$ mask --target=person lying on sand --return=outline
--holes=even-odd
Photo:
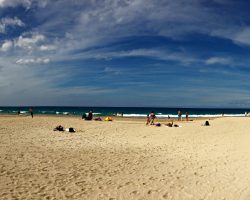
[[[173,123],[173,121],[170,123],[165,124],[166,126],[171,127],[181,127],[178,125]]]
[[[102,118],[100,117],[98,117],[93,120],[97,121],[102,121]]]
[[[165,124],[166,126],[171,127],[173,126],[173,121],[170,123]]]
[[[161,123],[156,123],[155,126],[160,127],[161,125]]]

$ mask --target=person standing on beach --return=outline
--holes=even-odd
[[[31,108],[29,108],[29,111],[32,118],[33,118],[33,109]]]
[[[153,110],[150,114],[150,125],[154,125],[154,121],[156,117],[155,113],[154,112]]]
[[[190,113],[186,112],[186,121],[188,121],[189,114]]]
[[[146,125],[149,125],[150,121],[150,117],[148,113],[147,116],[146,121]]]
[[[182,114],[180,110],[178,112],[178,121],[181,121],[182,119]]]

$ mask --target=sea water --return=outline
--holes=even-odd
[[[158,108],[148,107],[66,107],[44,106],[39,106],[35,107],[32,107],[34,114],[45,115],[73,115],[80,116],[84,113],[88,113],[89,111],[93,112],[94,116],[108,116],[121,115],[122,112],[123,117],[145,117],[154,110],[158,118],[165,118],[169,117],[172,118],[176,118],[178,110],[180,110],[184,116],[187,111],[189,113],[189,117],[212,117],[229,116],[233,116],[237,117],[244,116],[246,112],[250,112],[250,108],[243,109],[243,108],[239,109],[219,108],[164,108],[156,107]],[[19,110],[22,115],[29,115],[29,107],[0,107],[0,114],[11,114],[16,115]]]

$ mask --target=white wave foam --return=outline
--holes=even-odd
[[[1,113],[3,110],[0,110]]]
[[[46,113],[54,113],[54,111],[41,111],[41,113],[45,114]]]
[[[244,114],[223,114],[225,115],[219,114],[212,114],[214,115],[210,114],[206,114],[202,115],[189,115],[189,117],[194,118],[201,118],[216,117],[223,117],[221,116],[228,117],[241,117],[246,115]]]
[[[103,113],[91,113],[94,115],[101,115]],[[90,113],[88,112],[84,113],[87,115]]]
[[[189,115],[189,118],[209,118],[222,117],[222,115],[223,114],[203,114],[197,115],[199,114],[192,114],[194,115]],[[169,118],[167,117],[174,118],[178,118],[178,115],[166,114],[159,114],[159,113],[155,116],[158,118]],[[145,117],[148,115],[144,114],[125,114],[122,116],[127,117]],[[223,116],[226,117],[242,117],[246,115],[244,114],[224,114]],[[185,118],[185,115],[182,115],[182,118]]]
[[[64,115],[69,115],[69,112],[60,112],[56,111],[56,114],[59,115],[63,114]]]
[[[144,114],[123,114],[123,117],[145,117],[148,115]]]
[[[147,117],[147,114],[125,114],[122,116],[127,117]],[[168,115],[160,114],[156,114],[156,117],[159,118],[168,118],[168,116],[173,118],[178,116],[176,115]]]

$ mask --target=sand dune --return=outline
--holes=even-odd
[[[120,121],[106,122],[84,121],[72,117],[55,117],[41,116],[33,118],[27,117],[7,117],[1,116],[0,121],[0,199],[106,199],[110,200],[117,199],[198,199],[250,199],[250,118],[223,118],[212,120],[210,128],[201,126],[201,121],[181,122],[182,128],[171,128],[163,126],[159,127],[147,126],[142,121]],[[54,132],[53,128],[60,124],[66,127],[76,127],[77,133],[59,132]]]

